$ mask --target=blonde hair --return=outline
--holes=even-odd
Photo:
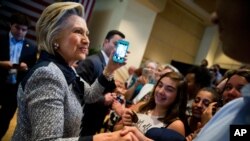
[[[50,5],[46,8],[44,10],[37,22],[36,25],[36,34],[38,47],[39,51],[44,50],[51,54],[55,54],[53,47],[53,43],[60,37],[61,30],[65,28],[65,22],[64,22],[69,16],[73,15],[77,15],[81,17],[85,16],[84,15],[84,8],[80,3],[72,2],[57,2]]]

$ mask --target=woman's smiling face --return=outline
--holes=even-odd
[[[85,20],[83,18],[76,15],[73,15],[71,16],[65,20],[65,25],[66,23],[64,30],[61,32],[57,41],[59,44],[59,48],[57,51],[64,59],[70,66],[79,60],[85,59],[88,53],[89,41],[88,35],[89,33]]]
[[[165,78],[162,78],[156,87],[154,95],[155,101],[156,104],[159,105],[164,106],[162,107],[167,107],[171,105],[175,100],[177,95],[177,82],[172,80],[172,79],[168,77],[163,77]]]
[[[242,87],[246,85],[248,82],[244,77],[236,74],[232,76],[225,85],[224,91],[222,96],[223,98],[223,104],[225,104],[234,99],[238,98],[242,96],[241,91]]]

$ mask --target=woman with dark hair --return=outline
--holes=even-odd
[[[250,70],[239,70],[235,71],[227,77],[227,80],[224,87],[222,94],[222,99],[223,105],[227,104],[229,102],[234,99],[238,98],[242,96],[241,91],[242,87],[249,83],[250,83]]]
[[[162,128],[162,127],[174,130],[183,136],[185,136],[185,114],[187,99],[187,93],[186,95],[187,85],[185,81],[184,82],[184,78],[179,72],[170,72],[161,76],[153,89],[152,95],[148,101],[143,103],[142,102],[135,105],[129,109],[124,110],[124,112],[122,116],[122,120],[117,124],[116,129],[118,129],[122,126],[128,126],[135,125],[141,132],[146,133],[150,129],[154,127]],[[133,122],[133,117],[137,114],[138,120]],[[136,113],[132,112],[135,111]]]
[[[215,87],[205,87],[198,91],[198,92],[196,95],[192,104],[192,116],[188,117],[188,123],[190,128],[190,132],[192,133],[196,131],[200,125],[201,126],[204,125],[211,117],[216,111],[217,107],[216,105],[219,100],[219,95]],[[206,118],[206,116],[209,116],[209,118]],[[205,118],[204,116],[205,114]]]

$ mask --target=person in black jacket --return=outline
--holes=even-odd
[[[95,80],[95,79],[101,75],[108,61],[111,54],[111,52],[115,50],[115,45],[118,40],[126,38],[125,37],[125,35],[121,32],[117,30],[110,30],[107,34],[103,43],[102,49],[96,54],[95,54],[88,56],[85,60],[81,60],[76,68],[77,73],[87,82],[91,85]],[[113,87],[106,88],[104,92],[105,95],[105,100],[103,101],[99,101],[95,103],[91,104],[86,104],[84,108],[84,112],[85,114],[82,120],[82,129],[80,134],[83,136],[84,135],[92,135],[99,131],[102,127],[105,116],[108,114],[109,108],[111,104],[109,102],[112,96],[112,94],[107,92],[113,92],[116,87],[114,84]]]
[[[10,122],[16,110],[17,104],[16,98],[17,88],[19,83],[22,79],[30,67],[31,68],[35,63],[37,55],[37,48],[25,39],[27,33],[30,26],[30,20],[26,15],[14,13],[10,19],[10,31],[7,33],[2,33],[0,36],[0,106],[1,104],[0,112],[0,139],[3,137],[7,130]]]

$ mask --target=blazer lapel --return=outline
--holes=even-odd
[[[26,40],[24,40],[23,47],[22,48],[20,57],[23,56],[28,52],[30,45]]]
[[[106,63],[103,55],[101,51],[98,53],[98,57],[99,56],[102,66],[102,68],[103,70],[106,65]]]

